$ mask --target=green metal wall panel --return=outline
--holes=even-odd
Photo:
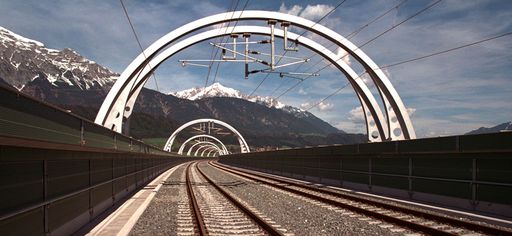
[[[43,161],[24,161],[14,162],[10,161],[8,162],[0,162],[0,212],[7,212],[28,204],[36,203],[42,201],[44,197],[43,192]]]
[[[472,199],[472,194],[471,185],[467,183],[463,183],[435,180],[417,179],[413,179],[412,184],[412,190],[416,192],[421,192],[426,193],[443,195],[448,196],[468,199]]]
[[[16,216],[0,222],[0,235],[8,236],[10,235],[14,236],[21,235],[44,235],[44,212],[42,207]]]
[[[91,203],[94,207],[95,206],[105,201],[105,200],[112,199],[113,191],[112,193],[113,186],[112,188],[112,183],[108,183],[100,186],[91,190],[90,191],[91,199]]]
[[[404,177],[385,176],[379,175],[372,175],[372,179],[371,179],[373,187],[374,186],[379,186],[393,188],[405,190],[408,190],[409,186],[409,183],[408,178]]]
[[[369,184],[369,179],[367,174],[353,173],[346,172],[342,172],[342,180],[356,183],[365,184]]]
[[[342,166],[343,170],[353,171],[357,171],[368,172],[369,168],[369,158],[363,157],[352,157],[350,158],[343,158],[342,161]]]
[[[112,179],[112,159],[110,158],[106,158],[102,159],[96,159],[90,160],[91,170],[91,182],[92,184],[96,184],[107,181],[111,179]]]
[[[497,186],[481,184],[477,186],[477,199],[480,201],[484,201],[503,204],[512,205],[512,188],[509,186]]]
[[[483,181],[504,183],[508,183],[512,184],[512,159],[508,159],[492,157],[486,158],[487,157],[477,158],[477,175],[476,177],[478,181]],[[512,195],[509,196],[512,198]]]
[[[409,171],[409,159],[407,158],[399,158],[386,157],[382,158],[372,158],[372,172],[381,173],[400,175],[408,175]]]
[[[339,156],[350,154],[354,154],[358,153],[358,146],[360,145],[341,145],[339,146],[332,146],[331,148],[330,146],[332,155]]]
[[[56,230],[61,226],[85,212],[88,212],[89,204],[89,196],[88,192],[86,192],[66,199],[62,200],[50,205],[48,208],[48,217],[49,221],[48,223],[50,232]]]
[[[60,195],[78,190],[88,186],[89,184],[89,164],[88,160],[57,160],[55,161],[51,160],[47,162],[48,179],[47,183],[48,187],[48,197],[56,197]]]
[[[460,146],[460,151],[473,151],[496,150],[512,150],[512,132],[504,132],[500,133],[486,134],[460,136],[459,140]]]
[[[457,151],[457,135],[452,137],[445,137],[429,138],[410,140],[406,140],[398,142],[398,151],[401,152],[450,152]]]
[[[457,179],[472,180],[472,168],[473,164],[471,158],[446,158],[435,156],[427,156],[429,157],[413,158],[412,163],[413,163],[413,167],[412,171],[415,176],[431,177],[444,178]]]
[[[359,153],[392,153],[396,152],[396,142],[377,142],[375,143],[370,143],[362,145],[360,143],[359,148]]]

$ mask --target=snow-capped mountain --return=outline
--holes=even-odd
[[[0,78],[19,90],[22,90],[28,83],[37,79],[47,80],[52,85],[56,87],[63,86],[71,86],[81,90],[88,90],[94,87],[103,87],[105,84],[110,86],[119,75],[93,61],[86,59],[73,50],[67,48],[60,51],[58,50],[46,48],[43,43],[30,39],[26,38],[4,28],[0,26],[0,61],[3,66],[0,69]]]
[[[287,105],[283,103],[272,97],[266,96],[251,96],[244,94],[236,89],[230,88],[224,86],[218,82],[217,82],[207,87],[197,87],[172,93],[169,94],[183,99],[193,100],[192,101],[201,99],[205,98],[218,97],[226,97],[237,98],[260,104],[264,105],[270,108],[280,109],[292,114],[299,116],[309,116],[310,113],[308,113],[302,109]]]
[[[207,97],[224,97],[243,98],[247,97],[239,91],[231,88],[226,87],[217,82],[207,87],[197,87],[173,93],[170,94],[183,99],[194,100],[201,99]]]

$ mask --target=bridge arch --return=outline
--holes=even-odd
[[[200,138],[209,138],[217,142],[221,145],[222,154],[228,154],[228,151],[224,143],[215,137],[210,135],[204,134],[199,134],[201,135],[196,135],[188,139],[181,145],[179,149],[178,154],[182,155],[185,148],[188,143],[193,140]],[[169,149],[163,149],[170,152],[171,150],[169,145]],[[172,143],[171,144],[172,146]]]
[[[345,74],[355,91],[362,106],[365,116],[368,138],[371,142],[382,141],[382,137],[387,137],[386,130],[386,123],[384,120],[384,116],[376,100],[370,90],[358,75],[343,60],[339,60],[336,54],[312,40],[302,37],[299,43],[318,53],[331,62],[341,71]],[[225,28],[217,29],[202,33],[186,39],[168,48],[151,60],[148,65],[140,74],[140,78],[148,78],[152,71],[162,63],[180,50],[199,42],[206,40],[210,37],[226,35],[230,33],[246,33],[266,35],[270,35],[270,31],[267,27],[253,26],[237,26],[233,28]],[[132,98],[137,96],[146,79],[140,79],[132,86],[136,92],[131,94]],[[288,33],[289,40],[297,40],[299,35],[292,33]],[[280,37],[284,37],[284,31],[275,29],[275,36]],[[135,99],[130,99],[126,106],[132,106]],[[224,33],[219,35],[219,31]]]
[[[213,151],[213,155],[218,154],[218,151],[216,150],[211,150],[207,153],[207,157],[212,157],[210,156]]]
[[[205,145],[207,146],[201,146],[205,148],[203,149],[202,150],[202,151],[200,155],[202,157],[204,157],[205,152],[211,150],[216,150],[216,147]],[[195,151],[198,152],[199,148],[198,150]],[[197,154],[196,156],[198,156]]]
[[[200,141],[195,143],[188,149],[187,154],[187,156],[190,156],[193,150],[193,148],[199,145],[205,145],[207,144],[216,146],[216,147],[220,149],[218,150],[223,150],[215,144],[215,143],[207,141]]]
[[[228,124],[222,121],[214,119],[208,118],[203,119],[198,119],[188,122],[184,124],[174,131],[168,139],[163,149],[170,152],[172,148],[172,144],[173,144],[178,134],[186,128],[196,124],[205,123],[211,123],[220,125],[226,128],[232,132],[236,135],[241,149],[241,153],[246,153],[251,151],[247,143],[243,137],[235,128]],[[191,140],[196,137],[208,137],[213,139],[217,141],[218,139],[210,135],[196,135],[188,140],[182,144],[178,153],[183,153],[183,149],[185,144]],[[227,153],[227,149],[226,150]]]
[[[341,47],[357,60],[365,69],[371,77],[381,96],[387,116],[387,123],[388,125],[386,135],[380,135],[383,139],[412,139],[416,137],[414,130],[405,106],[394,88],[387,77],[383,72],[364,52],[342,36],[335,32],[319,24],[300,17],[277,12],[261,11],[240,11],[217,14],[194,21],[176,29],[167,34],[155,42],[136,58],[125,70],[116,82],[106,98],[96,118],[95,122],[115,130],[122,133],[123,119],[128,118],[131,113],[132,107],[126,105],[130,102],[135,102],[136,96],[130,96],[134,94],[138,95],[141,89],[132,90],[131,88],[138,79],[137,74],[146,67],[157,54],[168,45],[174,42],[180,38],[192,32],[208,26],[231,21],[246,20],[275,20],[283,22],[289,22],[293,25],[303,28],[319,35]],[[372,122],[367,121],[367,126]],[[389,132],[392,130],[401,132]],[[373,114],[375,119],[377,114]],[[145,81],[146,77],[141,79]]]

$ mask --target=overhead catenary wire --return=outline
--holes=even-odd
[[[352,39],[354,37],[372,24],[376,22],[388,14],[397,9],[402,5],[408,1],[409,0],[402,0],[402,1],[395,5],[391,8],[371,20],[367,23],[359,27],[347,35],[346,38],[348,40]],[[305,70],[303,71],[308,71],[314,68],[324,60],[324,58],[321,58],[321,59],[311,66],[309,67]],[[338,45],[334,43],[330,43],[332,44],[324,49],[325,50],[329,49],[330,50],[334,48],[332,47],[338,47]],[[315,53],[308,57],[308,59],[311,59],[319,54]],[[297,71],[305,64],[301,64],[294,70]],[[348,54],[344,55],[348,57]]]
[[[380,69],[384,69],[389,68],[408,63],[424,59],[443,54],[458,50],[483,43],[501,38],[512,35],[512,31],[489,37],[470,43],[464,44],[459,46],[429,54],[409,59],[389,64],[376,68],[373,70]],[[326,100],[337,94],[351,83],[347,83],[329,95],[305,110],[308,111],[315,107],[319,105]],[[365,72],[356,77],[359,78],[368,72]]]
[[[419,15],[424,12],[433,7],[442,1],[443,0],[437,0],[426,7],[422,9],[414,14],[408,17],[397,24],[394,25],[390,28],[377,35],[363,44],[358,47],[359,48],[361,48],[371,43],[378,38],[390,31],[394,29],[413,18]]]
[[[360,49],[379,38],[380,37],[394,29],[417,16],[441,2],[443,0],[438,0],[432,3],[406,18],[398,23],[387,29],[381,33],[367,41],[360,46],[357,47],[354,51]],[[298,82],[284,92],[279,95],[276,99],[277,99],[283,96],[311,77],[310,75],[303,80]],[[314,73],[318,73],[317,74],[334,63],[331,62]],[[346,55],[343,55],[343,56],[336,60],[335,62],[336,62],[342,59]]]
[[[330,15],[344,3],[348,0],[342,0],[332,9],[314,23],[311,27],[313,27]],[[265,76],[260,82],[255,89],[251,92],[249,96],[252,96],[257,90],[264,82],[268,78],[270,74],[266,74]],[[286,55],[288,51],[285,50],[284,52],[278,60],[276,64],[280,64],[279,63],[282,59]],[[297,38],[297,40],[304,35],[307,31],[308,30],[304,30]]]
[[[312,105],[308,108],[305,110],[308,111],[317,106],[318,106],[328,99],[342,91],[343,89],[347,87],[350,83],[347,83],[345,84],[341,87],[337,89],[337,90],[330,94],[326,97],[322,99],[316,103]]]
[[[408,1],[409,0],[403,0],[391,8],[380,15],[371,20],[367,23],[360,27],[355,30],[347,35],[346,38],[349,39],[353,38],[356,35],[372,24],[376,22],[394,10],[399,8],[402,5]]]
[[[211,58],[212,60],[209,65],[207,73],[205,80],[205,83],[204,88],[205,86],[205,89],[208,84],[209,79],[211,72],[212,65],[214,64],[213,59],[216,58],[219,50],[218,48],[212,48]],[[232,3],[230,7],[228,9],[226,13],[230,11],[232,11],[232,13],[230,19],[232,19],[235,11],[238,6],[239,2],[239,0],[237,0],[236,3],[236,4],[233,9],[234,10],[231,10],[231,6],[233,6],[234,1],[232,1]],[[231,21],[228,21],[228,25],[227,26],[224,33],[227,33],[228,28],[231,23]],[[218,42],[223,42],[223,38],[225,37],[221,37],[218,41],[217,39]],[[219,32],[220,34],[221,27],[219,28]],[[214,52],[215,50],[215,54]]]
[[[507,33],[499,34],[499,35],[483,39],[475,42],[462,45],[452,48],[425,55],[418,57],[398,62],[389,64],[379,67],[379,69],[383,69],[392,67],[407,63],[424,59],[434,56],[442,54],[461,49],[472,46],[489,41],[508,36],[512,35],[512,31]]]
[[[409,0],[403,0],[400,2],[380,15],[371,20],[367,23],[359,27],[347,35],[347,40],[349,40],[358,34],[362,31],[367,27],[376,22],[394,10],[397,9],[406,2]],[[279,89],[285,85],[287,81],[282,81],[276,89],[274,89],[270,96],[272,97]],[[321,59],[311,66],[309,67],[305,70],[303,71],[309,71],[314,68],[324,60],[324,58],[321,58]],[[328,49],[332,49],[334,47],[338,47],[338,45],[334,43],[330,43],[332,44],[324,50]],[[308,59],[311,59],[319,54],[315,53],[308,57]],[[296,67],[294,71],[298,71],[304,64],[301,64],[297,67]]]
[[[215,83],[217,78],[219,68],[220,64],[219,62],[216,67],[216,70],[214,76],[213,83]],[[248,5],[248,4],[250,0],[246,0],[246,1],[241,11],[240,15],[242,14]],[[232,28],[231,34],[234,30],[234,27],[236,27],[239,21],[237,20],[234,25],[233,30]],[[219,49],[220,48],[217,48],[217,52]],[[228,38],[226,41],[227,42]]]
[[[139,47],[145,59],[147,60],[147,56],[146,56],[143,48],[141,44],[138,36],[130,18],[127,10],[124,4],[123,0],[120,0],[121,5],[126,16],[132,31]],[[155,75],[153,71],[152,76],[153,78],[155,83],[155,87],[158,92],[160,92],[157,80]],[[148,63],[148,67],[152,70],[151,66]]]

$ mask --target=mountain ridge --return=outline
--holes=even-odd
[[[46,48],[41,42],[23,37],[5,28],[0,27],[0,62],[4,65],[11,65],[0,67],[0,77],[17,89],[21,90],[30,82],[38,78],[42,78],[48,80],[50,84],[58,87],[63,84],[75,87],[81,90],[97,89],[107,85],[113,84],[119,75],[89,59],[82,56],[73,50],[68,48],[60,50]]]
[[[512,121],[508,122],[507,122],[491,127],[481,127],[479,128],[466,133],[464,134],[466,135],[477,134],[494,133],[508,131],[512,131]]]

